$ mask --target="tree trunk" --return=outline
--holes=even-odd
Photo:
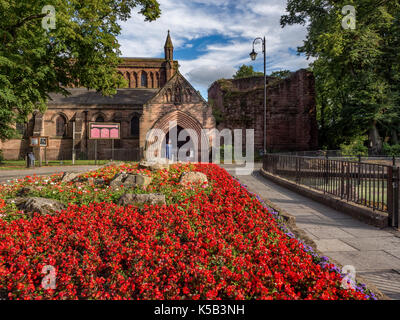
[[[369,135],[370,145],[372,153],[373,154],[377,154],[381,153],[382,149],[382,140],[376,127],[376,122],[374,122],[374,123],[370,129]]]
[[[399,142],[398,138],[398,134],[396,130],[394,129],[393,128],[391,132],[392,138],[392,144],[398,144]]]

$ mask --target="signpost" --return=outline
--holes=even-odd
[[[112,140],[112,160],[114,160],[114,139],[120,139],[120,123],[113,123],[93,122],[89,122],[89,139],[95,140],[95,164],[97,164],[97,140]]]
[[[39,166],[43,165],[42,164],[41,152],[41,148],[44,147],[45,149],[45,162],[47,165],[47,149],[49,142],[49,138],[45,136],[32,136],[34,137],[30,137],[30,147],[37,148],[38,148],[39,160]]]

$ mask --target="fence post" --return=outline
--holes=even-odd
[[[300,158],[296,156],[296,179],[295,177],[296,183],[300,183]]]
[[[344,173],[345,175],[344,170],[344,161],[341,161],[340,180],[341,178],[341,189],[340,191],[341,199],[343,199],[344,191]]]
[[[399,184],[399,168],[395,167],[393,167],[393,176],[392,180],[393,196],[393,201],[392,220],[392,226],[396,228],[399,228],[399,220],[400,216],[399,205],[399,191],[400,193]]]
[[[324,172],[324,193],[328,190],[329,176],[328,177],[329,171],[329,160],[327,152],[325,157]]]
[[[346,163],[346,197],[347,201],[349,201],[350,189],[350,164],[348,163]]]

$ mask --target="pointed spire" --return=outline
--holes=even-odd
[[[171,38],[170,33],[170,32],[168,29],[168,34],[165,45],[164,49],[165,53],[165,60],[170,61],[174,60],[173,59],[173,53],[174,49]]]
[[[168,33],[165,45],[165,48],[174,48],[172,42],[170,34],[170,30],[168,30]]]

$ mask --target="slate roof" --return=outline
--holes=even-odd
[[[67,104],[72,105],[143,105],[153,97],[155,96],[159,89],[118,89],[117,94],[112,97],[106,97],[94,90],[88,90],[84,88],[67,89],[72,94],[66,97],[61,94],[50,94],[51,101],[50,99],[48,103],[50,105],[63,105]]]

